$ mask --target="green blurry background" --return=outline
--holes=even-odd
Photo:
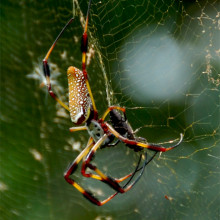
[[[169,147],[169,140],[177,141],[180,133],[184,133],[184,142],[176,149],[158,156],[147,168],[142,178],[132,190],[123,195],[119,195],[103,207],[97,207],[90,203],[75,189],[65,182],[63,174],[68,165],[86,145],[88,138],[87,132],[69,133],[68,128],[73,126],[67,113],[49,97],[45,87],[40,86],[44,80],[42,69],[42,60],[59,32],[72,15],[76,18],[57,44],[50,58],[52,70],[52,86],[61,99],[67,102],[67,89],[66,69],[71,65],[81,68],[80,39],[88,2],[67,0],[63,1],[19,1],[3,0],[0,4],[1,27],[0,48],[1,68],[0,79],[0,118],[1,122],[0,133],[0,219],[9,219],[130,219],[220,219],[220,141],[219,128],[220,114],[219,110],[220,58],[220,4],[218,0],[190,1],[150,1],[144,0],[130,1],[126,0],[92,1],[89,29],[90,44],[88,70],[90,82],[98,110],[102,114],[108,105],[126,106],[129,120],[138,136],[146,137],[149,142],[164,144]],[[94,162],[103,170],[111,176],[120,177],[132,171],[138,159],[138,155],[121,144],[114,148],[103,149],[98,152]],[[94,180],[88,180],[82,177],[79,170],[74,177],[77,182],[92,191],[100,198],[104,199],[114,191]]]

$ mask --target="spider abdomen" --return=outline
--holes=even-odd
[[[89,116],[90,112],[91,99],[89,95],[84,76],[82,71],[72,66],[68,68],[67,72],[69,89],[69,104],[70,114],[72,122],[76,123],[77,124],[81,124],[87,120]]]

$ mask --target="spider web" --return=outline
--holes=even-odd
[[[75,189],[65,182],[62,175],[68,165],[86,145],[89,135],[85,132],[69,133],[68,128],[72,126],[68,113],[49,97],[45,88],[40,86],[45,83],[42,73],[41,61],[59,32],[72,15],[76,18],[59,41],[50,57],[52,85],[55,91],[63,101],[67,103],[67,88],[66,69],[71,65],[81,68],[80,39],[87,9],[88,2],[76,0],[72,1],[46,1],[42,3],[21,1],[17,3],[10,1],[1,2],[1,112],[0,116],[1,122],[1,165],[0,180],[1,204],[0,208],[2,219],[127,219],[220,219],[220,193],[219,189],[220,169],[219,99],[220,71],[220,4],[218,0],[190,1],[163,1],[159,0],[149,1],[143,0],[133,1],[117,0],[92,2],[89,25],[89,37],[88,68],[89,80],[99,113],[102,114],[109,105],[116,105],[126,107],[128,119],[134,130],[136,135],[146,138],[148,142],[162,144],[166,146],[178,141],[180,132],[184,134],[183,143],[176,149],[157,156],[146,168],[144,175],[131,191],[125,194],[119,195],[102,207],[97,207],[90,203]],[[115,147],[99,150],[94,161],[102,171],[114,177],[120,177],[132,171],[137,163],[139,155],[120,144]],[[83,178],[78,170],[74,176],[76,181],[103,199],[114,191],[95,180]]]

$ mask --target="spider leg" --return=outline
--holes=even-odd
[[[71,18],[64,27],[59,34],[50,48],[45,57],[43,60],[43,68],[44,74],[46,78],[47,82],[47,85],[48,91],[51,97],[54,99],[62,106],[68,111],[69,111],[69,107],[61,101],[53,91],[52,91],[50,79],[50,70],[48,62],[48,59],[56,44],[59,39],[65,30],[68,26],[73,20],[73,18]]]
[[[88,38],[87,31],[88,27],[89,13],[91,4],[91,0],[90,0],[88,6],[87,14],[86,19],[84,30],[84,32],[82,36],[81,44],[82,60],[82,71],[84,75],[86,85],[91,99],[94,112],[97,113],[97,111],[95,103],[91,89],[88,79],[88,77],[86,67],[86,54],[88,50]]]
[[[142,169],[142,171],[138,178],[128,186],[125,188],[121,187],[119,184],[119,182],[121,182],[130,177],[133,178],[132,176],[136,173],[136,171],[126,176],[116,180],[116,179],[110,177],[101,172],[96,166],[90,163],[91,162],[93,157],[97,150],[101,145],[102,144],[98,144],[99,140],[92,148],[86,157],[85,160],[82,165],[82,169],[81,172],[84,176],[91,177],[92,174],[90,173],[85,173],[85,172],[87,168],[88,167],[95,172],[96,172],[101,179],[100,180],[105,183],[118,192],[123,193],[124,193],[131,189],[136,183],[140,178],[146,165],[145,164],[138,170]],[[103,137],[105,136],[107,137],[106,133]]]
[[[125,192],[126,192],[130,189],[136,184],[143,174],[145,168],[147,164],[151,162],[154,157],[156,156],[157,152],[155,152],[153,156],[148,160],[147,159],[147,153],[145,154],[145,158],[146,158],[143,165],[139,168],[139,167],[141,160],[142,156],[141,154],[138,162],[138,163],[134,172],[129,175],[126,176],[131,176],[131,177],[128,181],[123,187],[124,188],[130,183],[134,176],[136,172],[140,171],[141,169],[141,172],[137,178],[129,187]],[[100,204],[95,203],[96,205],[100,205],[100,206],[105,204],[115,197],[119,192],[117,190],[117,192],[108,197],[107,199],[102,201]],[[87,199],[89,198],[87,197],[86,197]],[[89,200],[91,201],[90,198]]]
[[[146,165],[145,164],[141,167],[139,168],[140,163],[143,155],[141,154],[139,158],[139,160],[134,172],[127,175],[126,178],[127,179],[129,177],[131,177],[123,187],[124,188],[130,183],[136,173],[142,169],[144,169]],[[125,179],[122,178],[118,179],[120,180],[124,179],[122,180],[124,181],[126,179],[124,178]],[[114,179],[118,182],[119,184],[119,181],[117,181],[117,179]],[[123,181],[120,181],[121,182]]]
[[[147,163],[145,162],[143,166],[140,169],[139,167],[141,160],[142,156],[141,154],[138,162],[138,163],[134,172],[129,175],[128,174],[126,179],[130,176],[132,176],[129,180],[124,186],[124,187],[128,185],[135,174],[135,173],[141,169],[142,169],[142,171],[138,178],[133,185],[139,180],[144,171],[144,169],[146,166],[153,158],[156,155],[157,151],[155,154]],[[117,192],[113,194],[106,199],[101,202],[102,203],[97,205],[101,205],[100,206],[105,204],[115,197],[119,192]]]
[[[149,149],[154,151],[161,152],[165,152],[173,149],[180,145],[183,139],[183,135],[181,132],[180,136],[180,139],[178,143],[170,147],[166,148],[160,145],[154,144],[152,144],[148,143],[148,144],[129,139],[120,135],[116,130],[112,128],[112,126],[107,123],[104,124],[106,125],[108,130],[117,138],[126,144],[137,146],[138,146]]]
[[[146,158],[143,165],[139,168],[140,160],[139,161],[138,165],[137,165],[135,170],[131,176],[131,177],[123,187],[124,188],[130,183],[136,173],[137,172],[141,170],[141,172],[134,182],[133,183],[132,187],[139,181],[144,172],[144,170],[147,164],[149,164],[151,162],[158,152],[155,152],[153,156],[147,161],[147,153],[145,153],[145,158]],[[119,193],[118,191],[115,196]]]
[[[124,188],[128,185],[133,178],[136,173],[137,172],[141,170],[141,172],[138,177],[135,181],[136,184],[137,182],[143,174],[144,168],[151,162],[158,152],[155,152],[152,157],[148,160],[147,159],[147,153],[145,153],[145,160],[143,165],[139,168],[139,163],[136,167],[136,168],[131,177],[128,181],[123,187]]]
[[[73,180],[70,176],[76,170],[77,166],[84,156],[90,151],[94,144],[93,140],[94,139],[90,138],[86,147],[77,157],[67,170],[64,175],[65,180],[74,187],[80,192],[82,193],[84,197],[94,204],[101,206],[103,205],[112,199],[118,193],[115,193],[110,196],[106,199],[102,201],[100,201],[96,198],[88,191],[86,190]],[[101,145],[103,142],[107,137],[107,135],[105,135],[94,145]]]
[[[68,168],[64,175],[65,179],[68,180],[69,176],[75,171],[79,163],[85,155],[87,155],[89,151],[90,151],[93,146],[93,140],[94,139],[90,138],[87,144],[87,145],[83,151],[81,151],[81,152]]]
[[[126,112],[125,108],[124,108],[117,106],[110,106],[110,108],[109,106],[103,115],[101,119],[104,121],[106,117],[109,113],[111,111],[115,109],[122,111],[124,115],[126,121],[126,117],[125,110]]]
[[[73,127],[69,128],[70,133],[71,132],[74,132],[83,130],[87,130],[87,127],[85,126],[81,126],[77,127]]]
[[[83,159],[83,163],[81,171],[82,175],[86,177],[92,178],[103,181],[102,177],[98,176],[100,175],[95,175],[91,173],[87,173],[89,172],[86,173],[86,169],[88,167],[84,164],[86,164],[85,156]],[[133,175],[141,169],[140,167],[137,171],[137,167],[138,168],[141,161],[142,155],[140,155],[139,161],[135,169],[135,171],[123,177],[117,179],[113,179],[118,183],[122,182]],[[92,158],[90,161],[91,163]]]

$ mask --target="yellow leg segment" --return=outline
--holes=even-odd
[[[85,126],[81,126],[77,127],[73,127],[69,128],[69,130],[70,132],[74,132],[78,131],[87,130],[87,127]]]
[[[112,106],[108,107],[108,108],[103,115],[101,119],[104,120],[105,120],[105,119],[111,110],[112,111],[114,109],[121,111],[124,113],[125,113],[125,108],[124,108],[117,106]]]

